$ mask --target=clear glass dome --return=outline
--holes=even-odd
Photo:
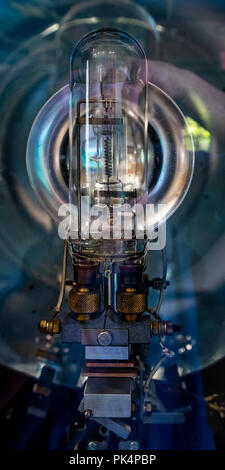
[[[97,212],[108,219],[107,228],[108,232],[107,239],[113,231],[113,217],[119,205],[129,204],[132,208],[147,191],[147,129],[148,125],[147,112],[148,103],[147,96],[147,61],[143,49],[135,39],[126,33],[113,29],[103,29],[87,34],[76,46],[71,57],[70,86],[70,201],[78,207],[78,235],[79,243],[76,249],[85,253],[107,257],[128,255],[137,250],[136,242],[129,241],[129,249],[127,242],[120,243],[112,239],[109,247],[109,241],[93,242],[86,240],[90,238],[100,239]],[[93,217],[82,216],[93,213]],[[132,109],[133,117],[129,114]]]
[[[149,12],[139,4],[131,0],[87,0],[74,4],[60,22],[60,26],[57,35],[59,42],[59,48],[63,46],[64,51],[66,47],[69,55],[75,43],[83,36],[94,29],[113,28],[119,29],[131,35],[137,39],[144,49],[147,55],[150,55],[152,59],[158,57],[158,53],[160,36],[157,30],[155,21]]]

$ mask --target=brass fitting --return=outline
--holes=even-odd
[[[151,335],[166,336],[170,336],[175,332],[181,331],[179,325],[174,325],[171,321],[167,321],[153,320],[155,321],[151,321]]]
[[[59,334],[61,331],[61,329],[62,323],[60,319],[51,319],[49,320],[41,320],[38,327],[41,333],[53,335],[55,334]]]
[[[87,288],[78,288],[76,287],[70,290],[69,297],[69,306],[71,311],[77,314],[77,319],[80,321],[89,320],[91,317],[91,315],[97,313],[99,306],[99,293],[96,291],[92,291]]]
[[[147,309],[147,293],[144,291],[139,291],[135,288],[128,287],[124,290],[117,291],[116,299],[117,309],[118,311],[126,321],[137,321]]]

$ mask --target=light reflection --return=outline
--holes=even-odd
[[[192,134],[194,141],[195,151],[208,151],[210,150],[211,142],[211,136],[210,132],[201,126],[194,120],[190,117],[187,117],[187,121],[189,128],[189,129]]]

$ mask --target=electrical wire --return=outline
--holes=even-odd
[[[155,310],[155,316],[158,317],[159,317],[159,313],[161,308],[163,298],[167,274],[167,260],[166,247],[165,247],[161,250],[162,260],[162,265],[163,269],[162,274],[162,287],[161,285],[158,301]]]
[[[163,362],[167,359],[167,356],[165,355],[163,355],[153,368],[150,373],[146,381],[144,389],[145,395],[145,399],[146,399],[148,394],[149,388],[151,381],[153,378],[155,374],[161,366]]]
[[[63,261],[62,272],[62,276],[60,290],[58,301],[56,305],[53,309],[53,318],[55,318],[59,312],[60,312],[64,296],[65,290],[66,276],[67,268],[67,264],[68,244],[68,240],[65,240],[64,244]]]

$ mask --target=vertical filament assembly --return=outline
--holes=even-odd
[[[104,136],[103,140],[104,156],[104,167],[105,173],[109,179],[111,177],[113,172],[112,153],[112,137],[110,136]]]

